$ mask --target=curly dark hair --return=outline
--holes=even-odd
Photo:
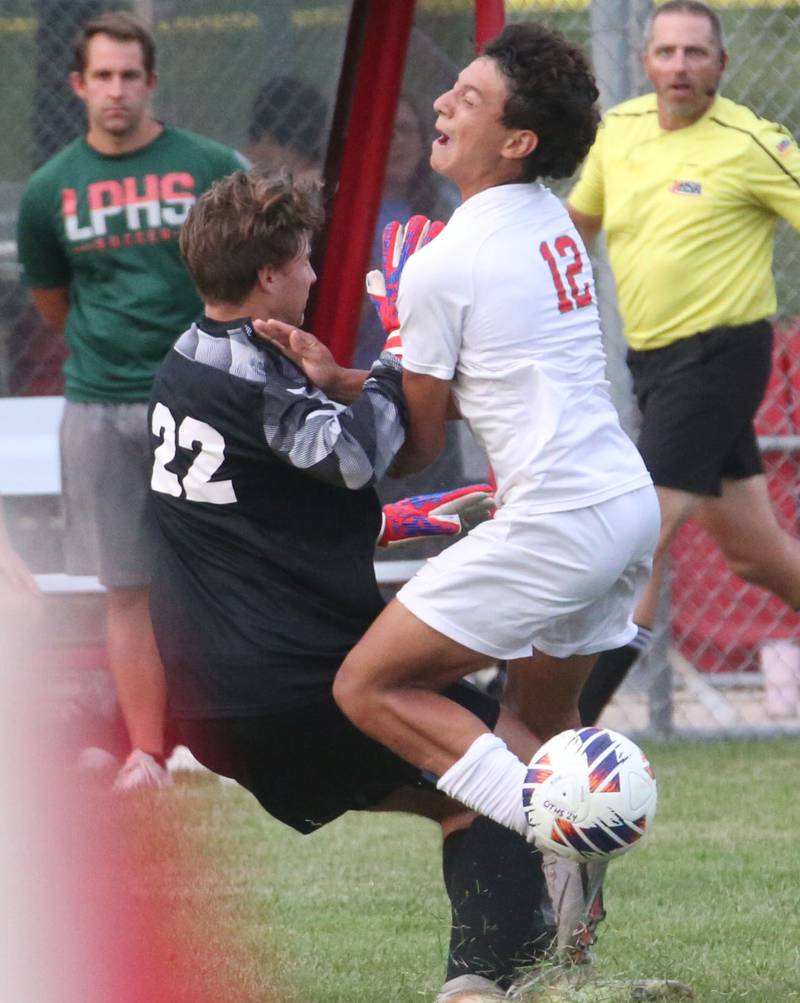
[[[482,54],[493,59],[508,81],[510,92],[505,104],[502,122],[508,128],[529,129],[538,135],[538,147],[523,161],[523,180],[532,181],[542,177],[557,179],[571,176],[585,157],[594,141],[600,117],[596,102],[600,94],[583,50],[569,42],[559,33],[536,23],[510,24],[485,46]]]

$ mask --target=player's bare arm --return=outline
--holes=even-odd
[[[361,394],[364,382],[369,375],[367,371],[350,369],[338,365],[327,347],[312,334],[277,320],[265,320],[254,319],[253,326],[259,337],[275,345],[289,358],[299,366],[310,380],[336,402],[350,404]]]
[[[565,206],[572,221],[579,233],[586,247],[590,247],[602,228],[602,217],[586,214],[577,210],[567,202]]]
[[[429,465],[442,451],[445,441],[445,424],[450,412],[450,381],[427,375],[404,370],[403,377],[403,389],[407,407],[408,425],[406,439],[391,468],[392,475],[399,476],[420,470]]]
[[[68,287],[56,287],[54,288],[32,288],[31,292],[34,303],[39,313],[44,320],[57,331],[63,332],[70,304],[69,291]]]

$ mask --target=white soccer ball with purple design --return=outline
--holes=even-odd
[[[617,856],[629,850],[652,828],[657,802],[657,789],[654,773],[642,749],[624,735],[601,727],[585,727],[578,730],[567,730],[553,737],[541,747],[530,762],[523,789],[523,804],[536,846],[575,860],[588,861]]]

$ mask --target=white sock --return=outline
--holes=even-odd
[[[436,787],[448,795],[496,822],[523,835],[528,835],[529,827],[522,805],[522,788],[528,768],[510,751],[502,740],[492,733],[484,733],[475,740],[464,755],[440,777]]]

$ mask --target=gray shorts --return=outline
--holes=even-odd
[[[117,404],[95,403],[78,403],[67,401],[60,430],[62,493],[66,522],[65,563],[68,574],[96,574],[107,588],[135,588],[150,586],[157,530],[150,494],[150,481],[152,462],[146,403]]]

